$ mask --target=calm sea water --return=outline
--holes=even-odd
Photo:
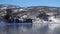
[[[54,26],[53,27],[50,23],[50,25],[46,24],[39,24],[35,23],[37,24],[33,24],[29,23],[31,24],[13,24],[3,25],[5,26],[1,25],[0,28],[0,34],[60,34],[60,28],[58,27],[53,28]],[[52,24],[55,25],[56,27],[56,24]]]

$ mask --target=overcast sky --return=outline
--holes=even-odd
[[[31,6],[53,6],[60,7],[60,0],[0,0],[0,4],[11,4],[20,6],[24,7]]]

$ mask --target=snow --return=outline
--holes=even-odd
[[[21,11],[23,11],[23,9],[18,10]]]
[[[49,20],[53,20],[51,21],[55,23],[60,23],[60,20],[56,18],[55,19],[53,15],[52,17],[49,17]]]
[[[2,7],[4,8],[0,8],[2,9],[0,10],[7,9],[7,7]]]
[[[27,15],[23,15],[23,18],[27,18]]]

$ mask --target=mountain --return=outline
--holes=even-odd
[[[2,16],[6,15],[6,9],[11,9],[12,11],[12,15],[15,16],[17,15],[20,16],[25,14],[29,16],[30,17],[34,17],[40,14],[41,13],[45,13],[51,15],[60,15],[60,7],[55,7],[43,6],[37,6],[25,7],[16,6],[14,5],[13,5],[4,4],[0,5],[0,16]]]
[[[7,11],[6,13],[6,9],[11,9],[13,13],[14,12],[17,12],[19,8],[20,9],[23,7],[16,6],[14,5],[2,4],[0,6],[0,16],[2,16],[6,15]]]
[[[52,16],[55,15],[53,16],[58,15],[60,15],[60,7],[55,7],[43,6],[33,6],[29,7],[25,7],[22,12],[18,13],[19,14],[23,14],[21,15],[26,14],[30,16],[28,17],[34,17],[42,13],[44,13],[48,14]]]

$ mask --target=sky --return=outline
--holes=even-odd
[[[23,7],[34,6],[51,6],[56,7],[60,7],[60,0],[0,0],[0,4],[10,4],[19,6]]]

